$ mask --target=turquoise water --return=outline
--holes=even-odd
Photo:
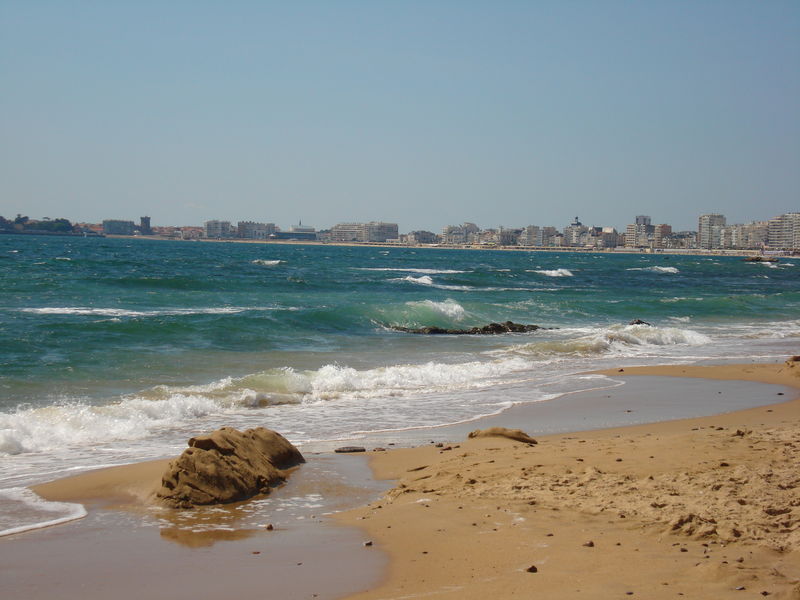
[[[574,374],[621,362],[644,364],[712,360],[773,359],[797,352],[800,319],[800,259],[785,259],[776,265],[753,263],[730,257],[552,253],[186,242],[10,236],[0,236],[0,487],[11,488],[51,477],[54,473],[175,453],[193,433],[222,425],[274,427],[300,445],[328,439],[352,439],[369,432],[455,423],[502,411],[515,403],[547,400],[569,391],[610,386],[603,377]],[[423,336],[393,331],[392,326],[417,327],[427,325],[462,328],[507,320],[553,328],[530,333],[495,336]],[[635,317],[653,324],[628,326]]]

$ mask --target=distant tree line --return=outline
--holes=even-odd
[[[78,233],[79,229],[68,220],[63,218],[52,219],[46,218],[39,220],[34,220],[19,214],[14,219],[10,219],[0,216],[0,231],[8,232],[27,233],[45,232],[48,233]]]

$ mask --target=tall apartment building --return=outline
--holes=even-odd
[[[151,218],[148,216],[141,216],[140,219],[139,232],[140,230],[141,235],[152,235],[153,233],[151,225]]]
[[[527,246],[538,247],[542,246],[542,231],[539,226],[529,225],[523,229],[518,238],[518,245],[523,246]]]
[[[205,234],[205,238],[216,239],[228,238],[232,237],[232,230],[231,223],[227,221],[210,220],[204,223]]]
[[[580,222],[578,217],[576,216],[573,222],[568,226],[564,228],[563,233],[564,238],[562,243],[566,246],[579,246],[584,245],[586,235],[588,232],[588,227],[585,226]]]
[[[626,231],[624,235],[624,245],[627,247],[636,247],[640,248],[647,247],[655,247],[655,227],[651,223],[651,217],[646,215],[637,215],[635,218],[635,223],[626,226]]]
[[[714,213],[700,215],[698,223],[697,242],[699,248],[705,249],[720,248],[721,229],[725,226],[726,222],[724,215]]]
[[[767,242],[769,247],[773,249],[800,249],[800,212],[793,212],[780,215],[772,219],[768,223],[768,237]]]

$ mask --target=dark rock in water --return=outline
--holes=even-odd
[[[643,325],[652,326],[651,324],[643,320],[637,318],[633,320],[628,324],[633,325]]]
[[[448,329],[432,326],[428,326],[420,328],[392,327],[394,330],[408,333],[428,335],[491,335],[509,333],[522,333],[534,331],[542,328],[537,325],[518,324],[511,321],[507,321],[503,323],[493,323],[480,327],[473,327],[469,329]]]
[[[336,448],[335,451],[337,453],[353,453],[366,452],[366,449],[364,447],[352,446],[343,446],[345,447]]]
[[[745,262],[778,262],[781,260],[777,257],[752,256],[744,258]]]
[[[301,453],[287,440],[276,432],[260,427],[242,432],[230,427],[223,427],[210,434],[191,438],[188,443],[190,447],[178,458],[170,462],[162,478],[162,485],[155,495],[161,503],[172,508],[191,508],[195,506],[233,502],[247,499],[258,494],[269,493],[271,487],[284,481],[289,473],[285,470],[305,462]]]

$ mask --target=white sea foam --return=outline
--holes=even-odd
[[[528,271],[526,272],[534,272],[543,275],[551,277],[572,277],[573,273],[569,270],[564,268],[558,268],[560,269],[547,270],[547,269]]]
[[[634,355],[649,347],[679,345],[699,346],[711,343],[711,338],[701,333],[692,330],[672,327],[657,327],[645,325],[627,325],[596,329],[592,328],[586,329],[564,330],[559,332],[563,337],[530,343],[496,352],[503,354],[510,353],[542,357],[566,355],[571,356],[591,356],[611,354]]]
[[[256,259],[251,261],[252,265],[253,264],[264,266],[274,266],[282,263],[285,261],[279,260]]]
[[[14,455],[29,452],[41,452],[72,445],[80,445],[100,443],[112,440],[134,440],[146,438],[152,431],[181,424],[185,421],[220,412],[225,405],[210,395],[175,395],[166,401],[153,400],[136,397],[103,406],[94,406],[82,401],[68,401],[46,407],[18,409],[14,412],[0,413],[0,454]]]
[[[0,490],[0,503],[3,507],[3,513],[0,517],[0,537],[16,534],[36,529],[57,525],[85,517],[87,513],[84,507],[80,504],[46,501],[27,488],[10,488]]]
[[[469,271],[446,269],[413,268],[354,268],[354,270],[386,272],[403,272],[423,274],[431,275],[434,274],[453,274],[466,273]]]
[[[55,260],[62,261],[72,261],[72,259],[68,257],[55,257]]]
[[[428,309],[435,312],[457,321],[462,319],[466,313],[465,309],[453,299],[446,299],[445,301],[439,302],[431,300],[415,301],[407,302],[406,305],[411,307]]]
[[[441,284],[435,283],[433,279],[428,275],[423,275],[419,277],[414,277],[409,275],[403,278],[394,279],[391,281],[401,281],[421,285],[433,287],[439,289],[461,291],[465,291],[475,289],[469,286],[462,286]]]
[[[19,309],[20,312],[48,315],[69,315],[92,316],[125,317],[142,317],[165,316],[231,314],[235,314],[250,311],[264,311],[281,310],[277,307],[222,307],[144,310],[135,310],[112,308],[68,307],[43,307],[35,308],[31,307]],[[282,310],[297,310],[294,308],[288,307]]]
[[[184,427],[208,416],[220,421],[225,415],[240,415],[249,409],[286,404],[311,404],[324,401],[385,399],[480,388],[511,373],[530,367],[530,362],[517,356],[495,360],[450,364],[431,362],[420,364],[404,364],[361,370],[346,366],[328,364],[315,370],[302,371],[289,368],[273,369],[239,378],[228,377],[203,385],[180,387],[160,386],[109,405],[95,406],[78,400],[41,408],[27,408],[0,414],[0,454],[11,455],[58,450],[65,447],[97,445],[109,442],[142,440],[159,432]]]
[[[628,271],[646,271],[658,273],[667,273],[674,274],[679,273],[678,269],[674,267],[651,266],[649,267],[636,267],[625,269]]]

